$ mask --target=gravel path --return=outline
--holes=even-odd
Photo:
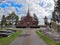
[[[48,45],[40,38],[38,38],[40,37],[36,35],[35,31],[39,29],[35,29],[25,28],[27,29],[22,29],[23,31],[21,35],[20,35],[13,41],[12,42],[10,45]]]

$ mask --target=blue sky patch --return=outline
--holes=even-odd
[[[0,7],[3,8],[7,7],[8,5],[6,3],[2,3],[1,5],[0,3]]]
[[[24,5],[20,4],[16,3],[17,2],[8,1],[6,2],[12,6],[10,7],[16,7],[20,8]]]
[[[24,5],[20,4],[10,1],[8,1],[0,4],[0,8],[4,8],[3,9],[7,7],[14,7],[17,13],[18,11],[19,13],[19,8],[24,7],[22,6]]]
[[[39,4],[42,8],[45,4],[44,2],[40,2]]]

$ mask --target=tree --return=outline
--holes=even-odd
[[[15,23],[16,19],[16,14],[13,12],[7,16],[7,21],[12,23],[12,25]],[[8,24],[9,24],[9,23],[8,22]]]
[[[60,0],[57,0],[56,4],[54,9],[54,17],[51,18],[54,18],[55,21],[55,23],[56,21],[59,23],[60,22]],[[55,17],[55,18],[54,17]]]
[[[48,25],[48,19],[45,15],[44,21],[45,25]]]
[[[9,21],[9,25],[12,25],[11,21],[10,23]]]
[[[13,12],[10,14],[10,19],[12,23],[12,25],[15,21],[16,14]]]
[[[58,9],[56,9],[58,13],[57,16],[57,20],[59,24],[60,20],[60,0],[57,0],[57,4],[56,8]]]
[[[15,24],[16,26],[19,20],[19,17],[18,16],[14,17],[16,18]]]
[[[1,21],[1,25],[4,26],[5,26],[6,22],[6,18],[5,15],[3,15]]]
[[[37,18],[36,14],[34,14],[34,17],[36,21],[36,25],[38,25],[39,21],[38,20],[38,16]]]

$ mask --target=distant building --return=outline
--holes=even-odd
[[[36,25],[37,21],[38,20],[34,20],[36,19],[30,15],[29,8],[27,14],[27,15],[23,17],[21,17],[21,19],[18,23],[19,26],[24,26],[28,27],[33,26],[38,26]]]

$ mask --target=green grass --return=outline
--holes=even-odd
[[[6,30],[8,28],[4,27],[6,28],[0,28],[0,30]]]
[[[58,45],[60,45],[60,43],[55,43]]]
[[[19,34],[23,31],[20,30],[16,32],[11,35],[12,36],[6,37],[1,38],[3,37],[0,37],[0,45],[8,45],[19,35],[21,35]]]
[[[49,45],[60,45],[60,44],[57,43],[52,40],[46,36],[42,33],[38,31],[36,31],[36,34],[42,39]]]

